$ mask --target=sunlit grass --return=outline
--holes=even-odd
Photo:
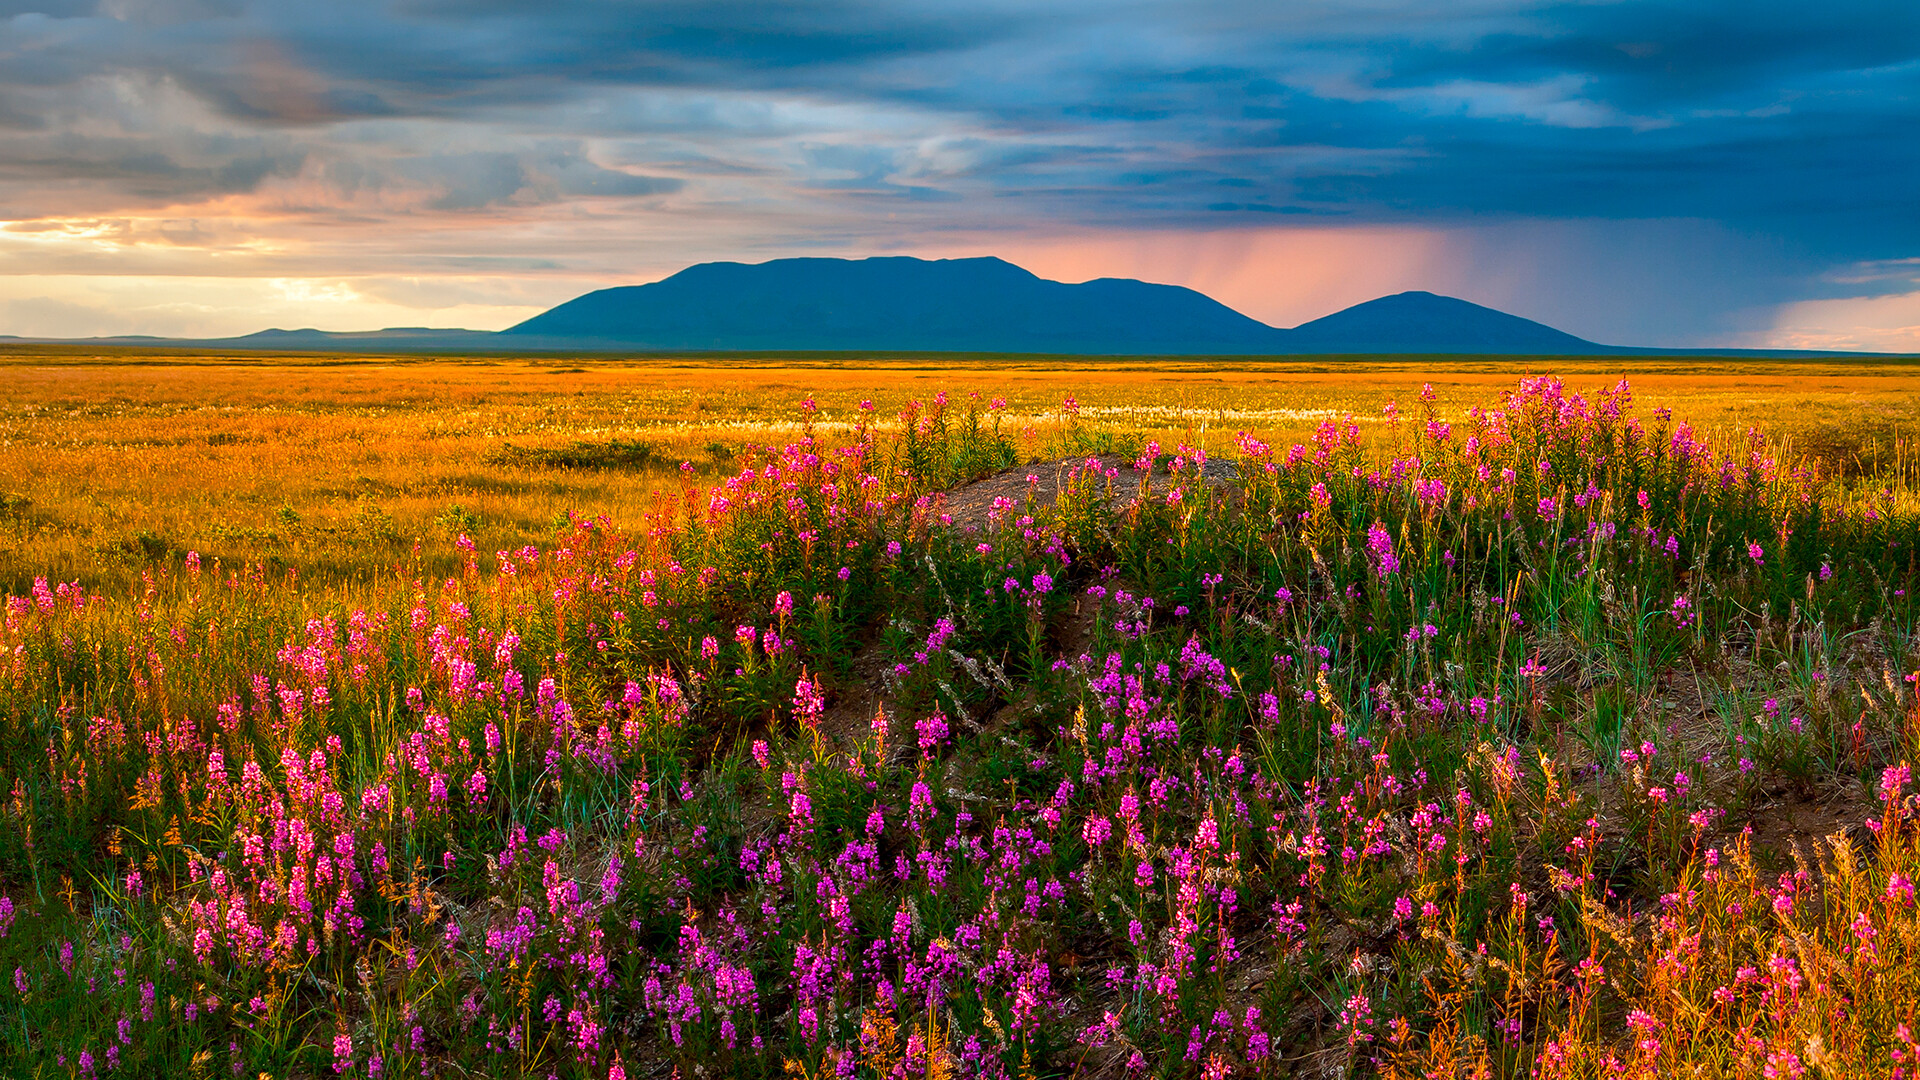
[[[1906,763],[1920,757],[1918,487],[1897,434],[1916,406],[1895,374],[1727,369],[1694,383],[1525,380],[1463,363],[1424,393],[1404,366],[1337,372],[991,364],[947,371],[944,398],[913,369],[426,366],[0,368],[23,387],[4,412],[5,615],[0,635],[0,1055],[27,1075],[1352,1075],[1887,1075],[1914,1067],[1916,804]],[[1037,457],[1075,463],[1055,504],[1009,494],[976,525],[942,526],[940,492]],[[1749,436],[1748,424],[1805,399],[1818,406]],[[1881,409],[1885,439],[1831,422]]]

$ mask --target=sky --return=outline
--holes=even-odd
[[[0,334],[218,336],[272,327],[359,330],[396,325],[502,329],[589,289],[657,280],[695,262],[814,255],[1000,256],[1058,281],[1120,276],[1192,286],[1260,320],[1286,327],[1386,293],[1418,288],[1467,298],[1610,344],[1920,350],[1920,5],[1907,0],[1687,0],[1534,3],[1462,0],[913,0],[592,2],[485,0],[0,0]]]

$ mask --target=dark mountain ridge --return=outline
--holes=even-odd
[[[863,259],[795,258],[752,264],[721,262],[694,265],[658,282],[592,291],[501,332],[405,327],[359,332],[272,329],[230,339],[177,339],[131,336],[68,340],[69,344],[261,351],[406,354],[569,352],[850,352],[1198,356],[1489,354],[1554,356],[1657,355],[1788,357],[1881,355],[1783,350],[1671,349],[1604,345],[1467,301],[1417,290],[1381,297],[1286,330],[1264,324],[1190,288],[1109,277],[1076,284],[1048,280],[996,257],[924,261],[910,256]],[[64,343],[51,339],[5,338],[23,345]]]
[[[1377,298],[1287,330],[1289,351],[1327,353],[1475,352],[1480,353],[1585,353],[1613,351],[1614,347],[1596,344],[1537,322],[1458,299],[1418,290]]]
[[[1073,285],[1044,279],[995,257],[943,260],[888,257],[859,260],[819,258],[783,259],[760,264],[712,263],[697,265],[653,284],[605,289],[584,295],[503,332],[507,338],[578,341],[661,349],[732,350],[863,350],[1099,354],[1261,354],[1375,352],[1599,353],[1610,349],[1539,324],[1456,299],[1415,292],[1382,298],[1289,331],[1258,322],[1192,289],[1109,277]]]
[[[1268,352],[1277,331],[1193,290],[1126,279],[1101,279],[1074,285],[1050,281],[997,258],[944,260],[886,257],[854,261],[824,258],[784,259],[762,264],[708,263],[689,268],[654,284],[604,289],[578,298],[504,332],[508,336],[597,340],[672,349],[868,350],[1073,353]]]

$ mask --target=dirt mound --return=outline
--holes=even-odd
[[[1146,474],[1137,468],[1135,460],[1122,455],[1108,454],[1089,457],[1062,458],[1016,466],[981,480],[959,486],[937,495],[934,512],[953,527],[977,531],[986,528],[996,503],[1003,499],[1023,513],[1030,502],[1035,509],[1052,506],[1073,472],[1091,462],[1097,462],[1103,471],[1112,471],[1112,502],[1121,506],[1135,498]],[[1213,487],[1226,487],[1238,482],[1239,472],[1232,460],[1210,458],[1201,467],[1201,480]],[[1161,478],[1170,475],[1164,460],[1152,471]]]

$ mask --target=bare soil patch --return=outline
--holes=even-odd
[[[1052,506],[1075,471],[1094,462],[1104,472],[1112,472],[1110,499],[1115,506],[1124,505],[1138,496],[1143,481],[1148,474],[1138,469],[1134,460],[1122,455],[1108,454],[1079,458],[1062,458],[1016,466],[981,480],[959,486],[936,496],[936,514],[953,527],[976,531],[986,529],[995,506],[1007,505],[1024,514]],[[1210,486],[1227,487],[1239,481],[1238,467],[1229,459],[1208,459],[1201,467],[1201,479]],[[1170,475],[1163,463],[1153,471],[1158,476]]]

